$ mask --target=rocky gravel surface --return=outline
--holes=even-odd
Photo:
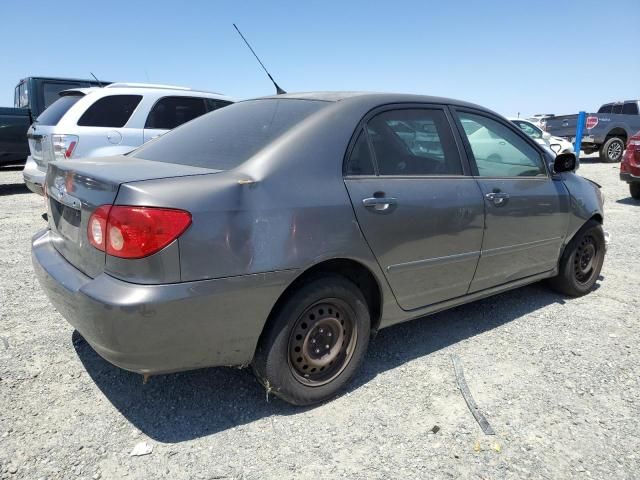
[[[101,359],[50,305],[35,279],[30,261],[30,237],[42,226],[43,199],[23,188],[20,170],[0,169],[0,478],[148,479],[153,478],[191,479],[336,478],[363,479],[409,478],[542,479],[623,479],[640,478],[640,307],[640,203],[631,199],[626,185],[618,180],[618,166],[586,160],[578,172],[602,184],[606,199],[605,226],[613,238],[597,290],[582,298],[566,299],[537,284],[382,331],[373,342],[363,368],[346,394],[316,408],[298,409],[266,395],[248,370],[219,368],[155,377],[144,385],[141,376],[120,370]],[[484,435],[470,413],[458,389],[450,355],[460,357],[470,389],[497,435]]]

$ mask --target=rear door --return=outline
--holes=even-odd
[[[360,226],[387,279],[400,306],[407,311],[466,294],[479,258],[483,234],[484,208],[481,192],[462,160],[459,148],[451,129],[450,117],[444,107],[418,105],[387,107],[369,114],[353,141],[345,166],[345,182]]]
[[[207,112],[207,106],[204,98],[184,96],[168,96],[159,99],[151,109],[145,123],[144,132],[144,143],[178,126],[202,115]]]
[[[562,182],[553,180],[549,174],[541,153],[512,125],[496,117],[471,110],[457,109],[458,124],[474,173],[483,193],[486,211],[485,230],[482,252],[470,291],[474,292],[552,270],[556,266],[567,229],[569,205],[568,193]],[[483,140],[491,137],[491,142]]]

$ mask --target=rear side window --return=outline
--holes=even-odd
[[[636,102],[626,102],[623,106],[622,114],[626,114],[633,115],[637,115],[639,114],[638,109],[638,103]]]
[[[247,160],[296,125],[330,103],[322,101],[290,99],[266,99],[241,102],[230,105],[198,118],[165,134],[135,150],[131,155],[137,158],[170,163],[222,170],[228,170],[236,167]]]
[[[55,126],[60,120],[75,103],[83,97],[83,95],[69,95],[61,97],[57,100],[41,114],[37,117],[36,121],[39,125],[50,126]]]
[[[203,98],[180,96],[165,97],[157,101],[151,110],[145,124],[145,128],[158,129],[172,129],[178,126],[202,115],[206,112],[205,102]]]
[[[463,175],[462,167],[459,155],[447,118],[442,110],[434,109],[406,109],[383,112],[377,115],[367,123],[367,131],[371,140],[380,175]]]
[[[125,125],[142,99],[142,95],[111,95],[99,99],[90,106],[80,118],[78,122],[78,126],[104,127],[119,128]]]
[[[361,131],[358,136],[358,137],[350,154],[345,173],[347,175],[373,175],[375,173],[370,149],[367,140],[365,132]]]

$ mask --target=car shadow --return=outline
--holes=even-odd
[[[625,198],[616,200],[616,203],[627,205],[640,205],[640,200],[634,199],[634,198],[630,196]]]
[[[264,388],[257,383],[249,369],[211,368],[153,377],[145,385],[141,375],[119,369],[98,356],[76,330],[73,334],[73,344],[80,359],[93,381],[121,414],[137,428],[152,439],[166,443],[175,443],[209,435],[272,415],[297,415],[315,407],[301,408],[291,406],[271,395],[267,397]],[[493,329],[551,304],[564,302],[563,297],[552,292],[540,284],[534,284],[414,321],[396,325],[380,331],[371,344],[362,367],[346,391],[356,390],[383,372],[455,344],[463,340]]]
[[[32,193],[27,187],[24,183],[11,183],[9,184],[0,184],[0,196],[5,196],[19,194],[25,194]]]
[[[7,165],[0,167],[0,172],[7,171],[20,171],[24,170],[25,167],[24,162],[23,164],[9,165]]]

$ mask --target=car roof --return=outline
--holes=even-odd
[[[313,91],[309,92],[290,93],[261,97],[258,99],[288,99],[311,100],[334,102],[348,102],[349,100],[356,99],[360,101],[369,101],[373,104],[400,103],[423,103],[444,104],[475,108],[484,110],[488,109],[476,104],[455,99],[444,97],[413,94],[378,92],[352,91]]]
[[[161,85],[141,84],[114,84],[103,87],[98,87],[76,88],[64,90],[59,93],[60,96],[71,95],[78,93],[86,95],[98,92],[103,96],[129,94],[153,95],[158,97],[169,96],[200,96],[234,102],[234,99],[222,94],[208,91],[194,90],[187,88]]]

